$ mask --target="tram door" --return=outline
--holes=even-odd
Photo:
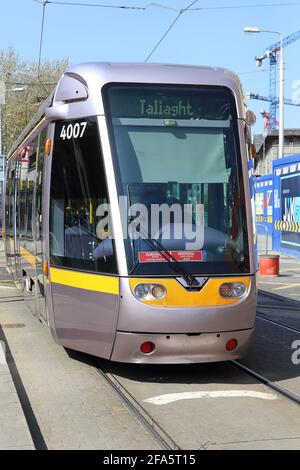
[[[5,220],[6,232],[6,246],[7,260],[8,266],[13,272],[14,270],[14,216],[14,203],[15,205],[14,196],[14,177],[15,173],[14,166],[14,162],[10,161],[8,165],[7,173],[6,194]]]
[[[43,184],[44,154],[45,142],[46,140],[47,128],[41,133],[38,147],[36,167],[35,203],[34,208],[35,212],[34,216],[35,224],[35,256],[36,278],[36,313],[46,321],[47,321],[47,314],[45,298],[45,280],[43,272],[44,253],[42,228],[43,224],[42,218]]]
[[[8,175],[9,181],[9,197],[8,220],[8,253],[9,267],[11,268],[15,281],[18,281],[20,278],[20,269],[21,271],[20,262],[19,239],[18,237],[19,229],[19,209],[18,205],[19,197],[19,189],[18,178],[20,170],[18,161],[12,161],[10,166]]]
[[[20,234],[21,212],[22,208],[20,198],[21,184],[22,161],[18,160],[16,162],[14,184],[14,213],[15,211],[14,220],[14,242],[15,264],[15,276],[17,281],[22,280],[23,276],[22,268],[21,264],[20,243]]]

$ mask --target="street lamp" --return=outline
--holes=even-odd
[[[25,71],[19,70],[15,70],[17,71],[9,72],[8,71],[8,75],[11,76],[16,75],[20,75],[20,74],[28,76],[33,78],[37,78],[39,76],[36,74],[30,73]]]
[[[279,74],[280,74],[279,81],[280,85],[279,94],[279,141],[278,158],[282,158],[284,155],[284,93],[285,69],[285,65],[283,55],[283,35],[281,32],[261,29],[257,27],[251,27],[249,26],[244,28],[244,33],[262,33],[260,32],[267,33],[276,34],[280,36],[280,40],[281,44],[280,49]]]
[[[8,89],[7,90],[4,82],[0,82],[0,156],[2,153],[2,106],[5,104],[6,94],[10,92],[19,92],[26,91],[28,87],[24,86],[20,86]],[[17,70],[16,71],[8,72],[8,76],[10,77],[21,74],[34,78],[38,77],[37,76],[36,74],[33,74],[25,71]]]
[[[25,91],[28,89],[25,87],[15,87],[8,90],[5,88],[5,84],[2,82],[0,82],[0,155],[2,155],[2,106],[5,104],[6,94],[10,92],[20,92]]]

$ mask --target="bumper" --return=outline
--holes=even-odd
[[[247,354],[254,331],[254,327],[253,329],[229,332],[211,333],[203,333],[198,335],[180,334],[162,334],[117,332],[111,359],[116,362],[137,363],[162,364],[196,363],[207,362],[215,362],[233,360],[243,357]],[[148,354],[141,353],[140,346],[144,341],[150,341],[155,344],[156,348],[152,353]],[[233,351],[226,351],[226,342],[234,337],[238,342],[237,348]]]

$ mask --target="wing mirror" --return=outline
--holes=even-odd
[[[246,112],[246,120],[249,125],[252,126],[256,123],[256,116],[254,112],[248,109]]]

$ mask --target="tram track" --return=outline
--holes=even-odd
[[[97,359],[94,366],[99,374],[114,393],[138,421],[146,432],[151,435],[161,450],[180,450],[184,449],[184,445],[179,445],[168,432],[173,429],[169,426],[161,426],[159,417],[152,416],[152,412],[147,411],[141,402],[136,398],[134,393],[130,392],[118,378],[118,376],[111,372],[110,368]],[[294,403],[300,404],[300,396],[277,384],[237,361],[233,361],[226,364],[235,368],[240,373],[252,378],[259,383],[273,390],[290,401]],[[260,315],[257,315],[259,320],[266,321],[277,326],[298,334],[300,331],[282,324],[275,321],[264,318]],[[38,443],[37,448],[43,448],[43,443]],[[224,375],[228,374],[225,368]]]
[[[297,394],[280,385],[273,382],[267,378],[255,371],[241,363],[237,361],[231,361],[230,364],[234,367],[238,369],[247,375],[255,379],[289,399],[298,404],[300,404],[300,396]],[[270,324],[286,330],[293,333],[300,334],[300,330],[297,329],[283,323],[263,317],[259,311],[256,316],[258,319]],[[273,308],[275,310],[279,310],[286,309],[286,305],[281,306],[269,306],[269,308]],[[299,307],[292,307],[288,310],[299,312]],[[262,310],[267,307],[262,305],[258,307]]]
[[[152,436],[159,446],[160,450],[181,450],[186,448],[183,444],[179,445],[171,435],[176,433],[171,426],[172,419],[166,429],[161,426],[159,416],[156,412],[148,411],[141,405],[141,400],[137,398],[138,394],[135,393],[135,388],[125,386],[115,373],[111,372],[104,366],[97,363],[96,368],[99,374],[131,413],[133,414],[147,432]],[[277,384],[237,361],[224,362],[224,374],[228,374],[227,366],[234,369],[240,374],[256,380],[255,382],[264,386],[282,396],[292,403],[300,405],[300,396]],[[180,421],[180,415],[182,411],[173,409],[173,413],[178,413],[178,418]],[[159,394],[164,391],[161,390],[156,392]],[[164,427],[167,425],[164,420]],[[202,448],[199,444],[199,449]],[[197,409],[196,405],[195,414]]]
[[[105,368],[107,367],[97,364],[98,373],[103,377],[106,382],[114,391],[127,408],[132,412],[142,425],[153,437],[162,450],[181,450],[180,446],[160,424],[156,416],[156,420],[143,406],[135,396],[118,378],[119,377]],[[291,402],[298,405],[300,404],[300,396],[296,393],[262,375],[258,372],[237,361],[229,361],[226,364],[243,374],[277,393]],[[258,312],[257,317],[259,320],[278,327],[295,334],[299,334],[300,330],[287,325],[280,322],[263,317],[263,313]],[[298,311],[298,308],[290,308],[290,310]],[[283,305],[277,309],[284,308]],[[263,305],[260,310],[263,310]]]
[[[286,398],[300,405],[300,396],[297,394],[275,383],[258,373],[237,361],[230,361],[230,365],[235,368],[238,369],[248,376],[254,378],[261,383],[265,385],[274,390]]]
[[[126,386],[118,379],[118,375],[108,371],[105,368],[97,369],[101,375],[125,405],[137,418],[145,428],[151,434],[162,449],[167,450],[180,450],[181,448],[168,433],[171,428],[167,427],[167,430],[163,429],[157,416],[155,420],[151,412],[147,411],[135,396],[134,389],[128,390]],[[300,395],[273,381],[260,373],[238,361],[230,361],[225,364],[242,374],[271,390],[287,400],[291,403],[300,405]],[[263,317],[265,305],[260,305],[257,317],[258,320],[274,326],[291,333],[299,335],[300,330],[279,321]],[[288,305],[288,311],[299,313],[299,308],[296,302]],[[285,310],[286,305],[282,301],[282,305],[271,305],[268,307],[277,310]],[[227,373],[225,368],[224,374]]]
[[[282,311],[283,309],[287,311],[293,311],[299,313],[300,311],[300,307],[287,306],[285,305],[281,306],[269,304],[259,304],[258,303],[257,308],[262,309],[278,311]]]
[[[135,416],[145,429],[148,431],[158,444],[162,450],[181,450],[180,446],[174,441],[171,437],[158,423],[142,406],[120,382],[115,375],[109,372],[102,366],[100,367],[98,363],[96,366],[97,371],[100,375],[125,405]]]
[[[297,329],[287,325],[283,323],[278,322],[273,320],[271,320],[268,318],[263,317],[260,315],[256,315],[256,319],[257,318],[268,323],[278,326],[294,333],[300,334],[300,330]]]
[[[262,302],[258,302],[257,307],[257,311],[256,318],[271,324],[276,325],[294,333],[300,334],[300,330],[291,326],[287,324],[283,321],[277,321],[268,317],[264,316],[265,310],[268,315],[270,311],[276,314],[286,312],[290,314],[296,313],[300,315],[300,302],[285,297],[280,295],[259,290],[259,298],[267,299],[271,302],[266,304]],[[275,301],[278,303],[271,303]]]
[[[121,381],[115,373],[111,372],[101,365],[97,364],[97,371],[124,404],[134,415],[148,432],[151,434],[162,450],[181,450],[183,447],[178,444],[168,432],[171,428],[168,427],[166,431],[161,425],[159,418],[156,413],[156,418],[152,416],[152,413],[146,410],[143,406],[135,393],[135,388],[128,388],[122,381],[122,373],[121,375]],[[249,378],[275,392],[294,404],[300,405],[300,397],[299,395],[276,383],[252,369],[237,361],[224,362],[224,374],[227,375],[226,370],[228,366],[233,368],[241,374],[245,375]],[[158,391],[158,395],[162,392]]]

